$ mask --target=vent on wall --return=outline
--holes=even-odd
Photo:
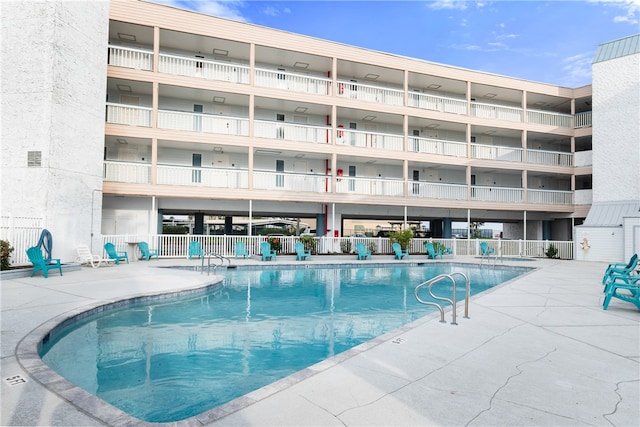
[[[40,167],[41,165],[41,151],[28,151],[28,167]]]

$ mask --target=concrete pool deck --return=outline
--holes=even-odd
[[[634,305],[613,299],[607,311],[602,310],[603,293],[600,281],[607,264],[587,262],[540,259],[526,262],[504,261],[504,265],[536,266],[536,270],[471,298],[469,320],[462,317],[463,304],[458,305],[458,325],[440,323],[440,314],[431,315],[201,415],[172,425],[249,426],[427,426],[493,425],[524,426],[579,425],[640,426],[640,312]],[[119,410],[57,378],[34,357],[38,337],[68,315],[127,297],[197,287],[212,281],[214,277],[184,270],[156,268],[162,266],[200,266],[200,260],[162,259],[115,266],[66,271],[62,277],[52,271],[48,279],[36,276],[1,281],[1,341],[2,397],[0,425],[55,425],[148,425],[122,414]],[[354,263],[354,256],[314,256],[307,264]],[[373,262],[404,263],[383,255],[374,257]],[[478,258],[458,257],[446,261],[480,263]],[[295,263],[294,257],[279,256],[276,264]],[[256,260],[232,260],[233,264],[266,264]],[[412,256],[408,262],[428,262],[424,256]],[[451,321],[450,309],[445,320]]]

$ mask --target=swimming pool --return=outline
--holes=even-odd
[[[241,268],[224,271],[226,278],[223,285],[189,298],[160,297],[154,302],[124,304],[81,319],[50,334],[50,339],[41,345],[40,354],[46,364],[73,383],[139,419],[154,422],[167,422],[185,419],[220,405],[415,320],[430,312],[432,308],[418,304],[413,295],[415,285],[438,274],[464,270],[471,279],[472,293],[480,292],[530,270],[525,268],[492,268],[440,263],[423,265],[363,266],[344,268]]]

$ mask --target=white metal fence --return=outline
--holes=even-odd
[[[10,261],[11,265],[24,265],[29,263],[28,258],[25,251],[30,247],[37,245],[41,233],[43,229],[43,219],[39,217],[16,217],[9,215],[0,217],[0,240],[6,240],[14,249],[10,257]]]
[[[103,244],[111,241],[119,251],[130,251],[134,249],[136,253],[129,253],[129,259],[141,256],[132,242],[144,241],[149,243],[150,249],[158,250],[160,258],[187,258],[190,241],[198,241],[206,254],[213,253],[230,258],[234,257],[236,242],[243,242],[250,255],[261,256],[260,244],[268,238],[277,240],[279,246],[278,255],[295,255],[294,244],[301,239],[296,236],[243,236],[221,235],[104,235]],[[409,253],[416,256],[426,256],[424,244],[429,241],[440,243],[451,250],[453,255],[481,257],[480,242],[487,242],[490,248],[495,250],[496,258],[503,257],[546,257],[546,252],[552,244],[557,248],[559,259],[573,259],[573,241],[526,240],[443,239],[425,239],[413,238],[410,243]],[[312,253],[324,255],[335,254],[355,254],[356,243],[363,243],[376,255],[393,255],[390,239],[379,237],[316,237],[313,241]]]

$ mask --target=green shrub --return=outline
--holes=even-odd
[[[312,254],[316,254],[317,252],[317,240],[311,235],[304,235],[299,237],[299,241],[303,243],[305,251],[306,250],[310,250]]]
[[[276,236],[271,236],[266,239],[270,244],[271,245],[271,249],[277,252],[278,253],[280,252],[282,248],[282,244],[280,238]]]
[[[558,258],[558,250],[556,246],[554,244],[550,244],[545,254],[548,258]]]
[[[402,230],[392,231],[389,235],[390,241],[393,245],[393,243],[399,243],[402,250],[406,250],[409,248],[410,242],[413,237],[413,231],[408,229],[406,230]]]
[[[0,270],[8,270],[10,267],[10,256],[14,249],[14,248],[10,246],[9,242],[5,240],[0,240]]]
[[[341,242],[341,249],[342,253],[347,254],[351,253],[352,244],[350,240],[346,239],[342,239]]]

